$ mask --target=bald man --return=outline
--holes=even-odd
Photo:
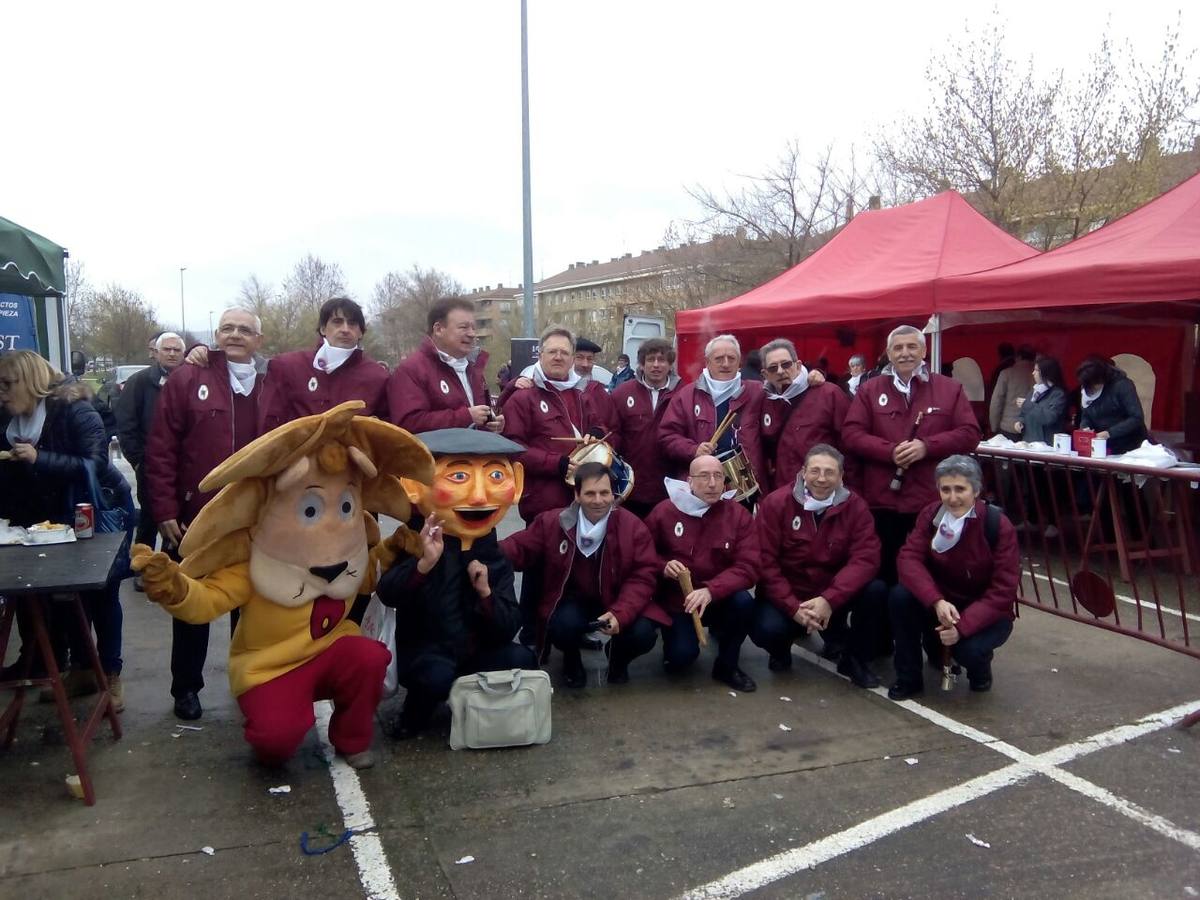
[[[691,460],[687,480],[664,479],[668,498],[657,505],[645,519],[661,563],[657,600],[671,618],[671,624],[663,626],[664,664],[669,671],[680,671],[691,665],[699,655],[699,640],[692,616],[697,613],[719,643],[711,677],[742,693],[757,690],[754,680],[739,668],[740,650],[754,618],[755,601],[750,592],[756,580],[759,561],[759,542],[752,515],[732,499],[733,491],[726,491],[724,468],[716,457],[705,453]],[[684,573],[691,573],[692,591],[685,593],[679,581]]]

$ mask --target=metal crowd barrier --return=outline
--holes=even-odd
[[[1018,530],[1022,570],[1020,603],[1200,658],[1200,583],[1195,525],[1200,495],[1200,466],[1183,466],[1167,469],[1125,464],[1115,460],[1083,458],[980,445],[975,453],[989,478],[987,488]]]

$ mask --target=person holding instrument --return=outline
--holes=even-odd
[[[861,384],[844,419],[841,446],[860,461],[859,474],[863,496],[871,509],[882,548],[880,577],[890,584],[895,583],[895,558],[913,526],[918,512],[936,498],[932,475],[937,462],[951,455],[972,452],[981,439],[980,429],[961,385],[951,378],[930,371],[925,363],[926,343],[921,330],[904,324],[892,330],[887,339],[888,364],[881,374]]]
[[[582,644],[594,625],[613,638],[608,683],[627,683],[629,661],[649,651],[657,640],[656,625],[670,625],[671,619],[653,599],[656,576],[660,568],[652,540],[644,525],[630,512],[615,506],[612,470],[599,463],[583,463],[575,472],[575,501],[569,507],[542,512],[529,527],[505,539],[500,547],[515,569],[528,575],[532,570],[542,574],[537,600],[535,626],[538,657],[545,660],[551,645],[563,652],[565,684],[573,688],[584,687],[586,676],[581,657]]]
[[[751,592],[759,567],[758,537],[752,516],[725,491],[725,472],[714,455],[696,457],[691,463],[687,482],[665,478],[668,498],[657,505],[645,521],[662,564],[658,599],[673,621],[663,628],[664,663],[668,671],[682,671],[697,659],[704,625],[718,638],[719,649],[711,677],[742,693],[757,690],[754,680],[739,668],[739,654],[754,615],[755,602]],[[692,589],[685,591],[685,581],[689,581]]]

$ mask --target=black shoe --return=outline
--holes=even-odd
[[[728,668],[715,664],[711,676],[716,680],[722,682],[737,691],[743,693],[748,693],[756,691],[757,686],[753,679],[737,667]]]
[[[399,713],[381,722],[381,729],[386,736],[398,740],[408,740],[418,737],[428,725],[431,716],[426,716],[423,720],[410,714],[403,707]]]
[[[578,653],[570,655],[564,655],[563,668],[564,685],[570,688],[583,688],[586,683],[586,672],[582,664],[582,660]]]
[[[771,672],[784,672],[792,670],[793,662],[791,654],[789,649],[786,655],[771,655],[769,658],[768,667]]]
[[[823,639],[823,645],[820,654],[822,658],[832,661],[836,661],[842,658],[845,651],[845,644],[841,641],[830,639],[827,640]]]
[[[865,663],[858,660],[851,653],[845,652],[837,664],[837,672],[849,678],[851,682],[859,688],[869,689],[881,686],[881,681],[876,673]]]
[[[990,667],[983,672],[975,673],[968,673],[969,687],[971,691],[978,692],[986,692],[991,690],[992,684],[992,676]]]
[[[611,665],[607,677],[607,682],[611,684],[627,684],[629,680],[628,666],[619,666]]]
[[[191,721],[200,719],[202,715],[202,707],[196,692],[188,692],[174,700],[174,712],[177,717],[184,720]]]
[[[907,700],[911,697],[919,695],[923,693],[923,682],[904,682],[899,680],[888,689],[888,698],[897,701]]]

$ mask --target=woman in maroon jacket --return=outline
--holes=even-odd
[[[955,660],[966,669],[972,691],[988,691],[992,684],[991,660],[995,649],[1005,643],[1011,633],[1020,572],[1019,550],[1014,528],[1005,516],[998,516],[995,536],[990,541],[987,526],[988,504],[978,499],[982,486],[982,472],[974,458],[954,454],[938,464],[934,474],[941,499],[923,509],[897,561],[899,582],[889,594],[889,608],[895,642],[896,681],[889,691],[889,698],[900,701],[923,691],[921,648],[923,638],[935,663],[944,647],[949,647]]]
[[[867,664],[879,643],[887,592],[885,583],[875,578],[880,562],[880,545],[869,509],[862,498],[843,487],[843,454],[827,444],[812,446],[796,481],[771,493],[760,505],[757,518],[761,551],[760,602],[750,634],[752,641],[770,653],[769,667],[775,672],[791,669],[791,643],[803,632],[823,631],[823,638],[833,623],[850,613],[849,641],[838,662],[838,671],[859,687],[870,688],[881,684]]]

